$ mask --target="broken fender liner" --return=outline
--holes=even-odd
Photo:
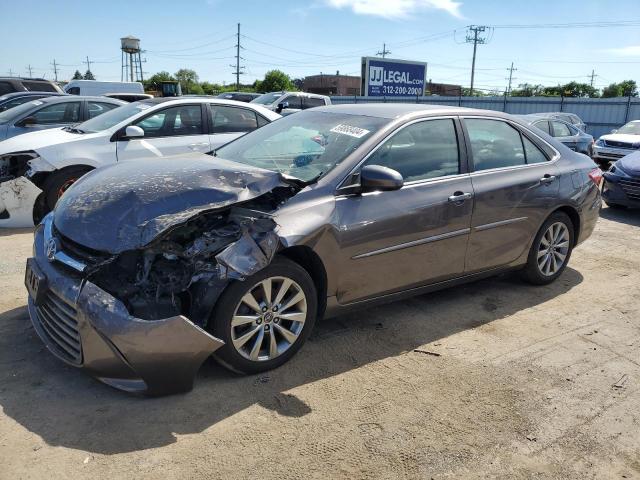
[[[30,227],[34,225],[33,218],[33,212],[35,203],[42,190],[25,177],[20,177],[0,184],[0,227],[11,228],[19,228]]]

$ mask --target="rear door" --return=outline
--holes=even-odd
[[[204,114],[203,104],[183,104],[164,108],[155,111],[135,121],[131,125],[140,127],[145,133],[144,137],[128,139],[124,137],[117,141],[117,156],[119,161],[155,156],[164,156],[192,152],[207,152],[211,150]]]
[[[93,100],[87,100],[86,103],[85,120],[93,118],[109,111],[118,107],[120,105],[110,103]]]
[[[527,254],[531,240],[555,203],[559,190],[558,170],[555,161],[559,155],[539,137],[524,129],[525,135],[513,124],[503,119],[474,117],[466,117],[463,121],[472,167],[471,179],[474,193],[474,207],[466,266],[466,272],[471,273],[507,265]]]
[[[382,192],[370,192],[357,195],[337,195],[336,205],[339,227],[340,257],[335,260],[342,266],[338,281],[338,301],[343,304],[421,285],[446,280],[463,274],[473,205],[472,185],[467,169],[459,123],[453,117],[417,121],[407,125],[394,133],[373,152],[363,165],[382,165],[400,172],[405,182],[401,190]]]
[[[564,122],[555,120],[550,120],[551,131],[551,135],[559,141],[576,152],[578,138],[578,134],[577,130],[573,127]]]
[[[255,111],[249,108],[224,105],[208,104],[208,116],[210,128],[209,141],[212,149],[216,149],[235,139],[245,134],[258,128],[259,124],[259,119]]]

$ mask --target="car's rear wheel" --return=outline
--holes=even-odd
[[[57,202],[67,189],[81,177],[92,169],[88,167],[71,167],[52,174],[48,176],[43,185],[44,205],[46,210],[44,214],[54,209]]]
[[[522,273],[525,280],[533,284],[540,285],[549,284],[559,277],[565,269],[571,256],[574,243],[574,227],[570,218],[564,212],[555,212],[545,221],[536,236],[530,250],[527,263]]]
[[[217,303],[211,318],[209,328],[212,334],[225,342],[224,346],[215,352],[214,358],[227,368],[240,373],[257,373],[275,368],[286,362],[298,351],[309,335],[315,322],[317,313],[317,297],[315,285],[307,272],[295,262],[278,256],[271,264],[256,274],[243,281],[233,282],[223,293]]]

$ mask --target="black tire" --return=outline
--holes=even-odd
[[[53,210],[59,198],[74,182],[87,173],[92,170],[90,167],[70,167],[51,174],[47,177],[43,185],[44,204],[45,214]]]
[[[284,257],[277,257],[267,267],[243,281],[235,281],[229,285],[219,298],[213,311],[207,329],[211,334],[224,341],[225,345],[215,352],[213,356],[224,367],[237,373],[248,374],[254,374],[276,368],[288,361],[302,346],[310,334],[316,321],[317,311],[317,290],[311,278],[305,269],[296,263]],[[273,277],[284,277],[294,281],[302,290],[305,296],[307,313],[302,329],[299,333],[297,339],[283,352],[274,358],[256,361],[245,357],[233,346],[231,320],[243,296],[253,289],[259,282]],[[270,335],[274,335],[273,323]],[[255,328],[251,323],[249,328]]]
[[[555,212],[544,222],[533,241],[528,257],[527,264],[521,273],[524,280],[535,285],[545,285],[553,282],[563,273],[570,259],[575,241],[575,233],[573,223],[567,214],[560,212]],[[538,264],[538,253],[540,249],[542,237],[552,225],[557,223],[562,223],[567,227],[569,238],[568,249],[563,263],[553,274],[549,275],[544,274]]]

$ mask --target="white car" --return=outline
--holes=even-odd
[[[617,130],[613,130],[611,134],[607,134],[600,137],[594,144],[592,157],[595,162],[606,168],[610,162],[614,162],[623,157],[640,149],[640,120],[635,120],[626,124]]]
[[[246,133],[277,119],[281,116],[261,106],[209,97],[185,97],[181,98],[158,98],[137,102],[123,106],[75,126],[28,133],[0,142],[0,227],[30,227],[55,206],[58,199],[73,182],[92,169],[118,162],[135,160],[143,157],[172,155],[188,152],[209,152]]]

